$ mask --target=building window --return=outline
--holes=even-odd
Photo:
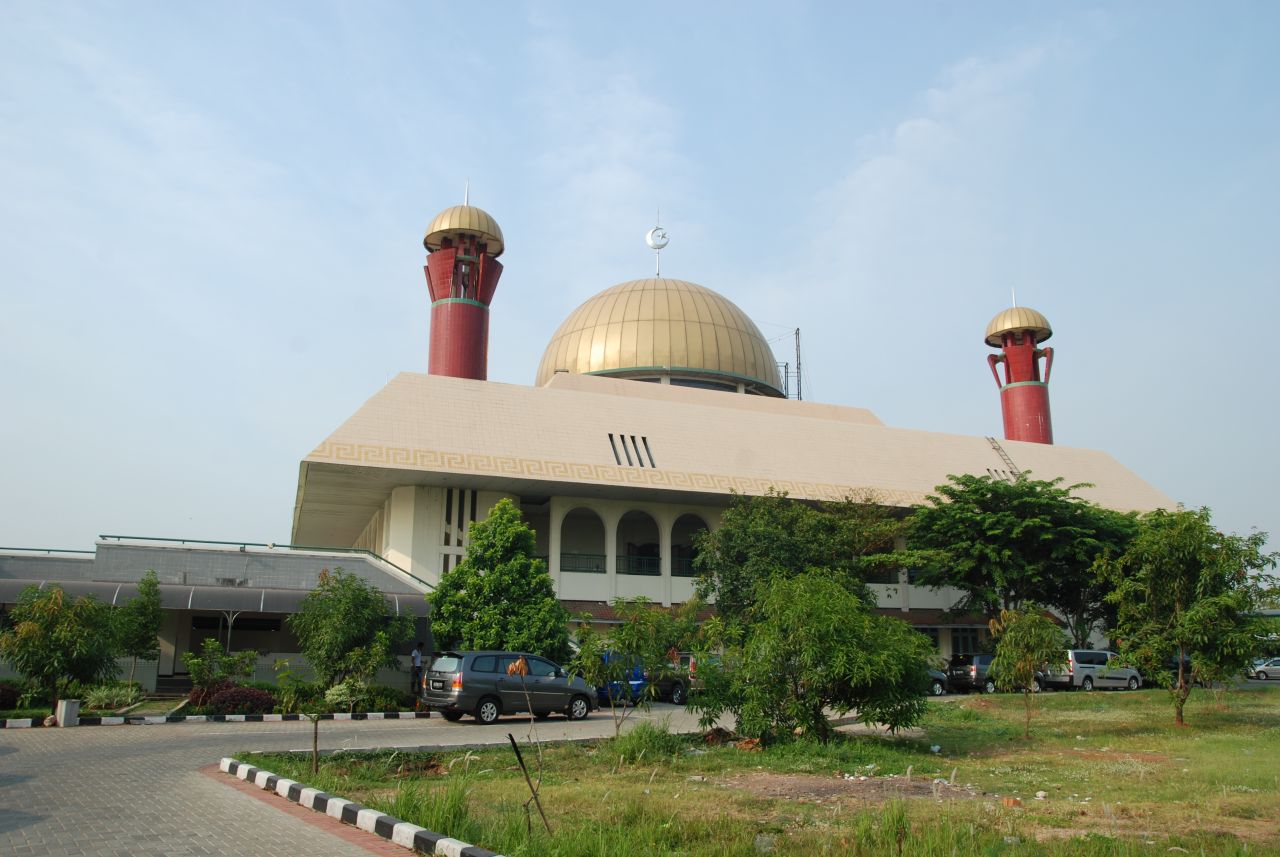
[[[951,634],[952,654],[973,654],[982,651],[982,638],[981,629],[975,628],[951,628]]]
[[[915,630],[927,637],[935,651],[941,651],[939,629],[935,627],[917,627]]]

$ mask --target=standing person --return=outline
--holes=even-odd
[[[411,652],[412,672],[413,676],[412,683],[412,691],[416,696],[420,696],[422,692],[422,681],[423,677],[422,662],[422,649],[425,643],[420,640]]]

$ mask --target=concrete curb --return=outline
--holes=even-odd
[[[275,722],[309,720],[303,714],[249,714],[245,715],[209,715],[105,716],[81,716],[77,724],[81,726],[104,725],[148,725],[190,722],[194,723],[213,722],[223,723],[238,722]],[[319,716],[321,720],[349,721],[354,720],[385,720],[426,718],[431,715],[427,712],[402,711],[392,712],[327,713]],[[0,728],[42,728],[43,718],[0,719]]]
[[[456,840],[333,795],[328,794],[225,756],[218,762],[220,770],[302,806],[379,836],[405,848],[426,854],[447,857],[501,857],[491,851]]]

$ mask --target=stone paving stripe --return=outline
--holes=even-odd
[[[263,791],[249,784],[220,775],[212,764],[201,769],[202,773],[251,798],[270,805],[274,809],[355,847],[380,857],[407,857],[401,845],[375,837],[326,816],[286,801],[281,801],[274,794]]]
[[[341,808],[340,819],[345,823],[354,824],[358,818],[359,812],[365,808],[364,806],[353,802],[350,802]]]
[[[426,829],[415,833],[413,840],[413,848],[426,854],[435,854],[435,844],[446,837]]]
[[[414,849],[415,845],[415,838],[419,832],[425,832],[425,828],[406,822],[402,822],[394,827],[392,834],[390,838],[396,844],[409,849]]]
[[[363,808],[356,814],[355,826],[360,829],[372,833],[376,832],[376,822],[381,818],[386,817],[385,814],[373,809]]]
[[[374,827],[371,831],[384,838],[391,839],[395,828],[399,825],[407,823],[393,817],[385,814],[381,814],[375,820]]]
[[[155,725],[175,723],[222,723],[226,722],[249,723],[296,721],[303,719],[303,715],[293,713],[289,714],[207,715],[87,716],[80,717],[77,726],[111,725]],[[430,718],[430,712],[400,711],[388,712],[328,713],[320,715],[319,720],[384,720]],[[0,720],[0,728],[38,728],[42,726],[42,720],[38,718],[16,718]]]
[[[348,800],[331,796],[296,782],[250,766],[228,757],[219,760],[217,769],[242,780],[255,783],[264,790],[271,791],[273,787],[276,794],[287,799],[293,807],[301,810],[308,806],[315,812],[375,835],[396,845],[443,857],[501,857],[494,852],[434,832]]]
[[[351,802],[341,798],[331,796],[327,803],[325,811],[328,816],[341,820],[343,808]]]

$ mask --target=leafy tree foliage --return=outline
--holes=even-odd
[[[692,647],[698,631],[696,615],[701,605],[696,599],[674,608],[663,607],[643,598],[615,599],[612,606],[619,622],[605,634],[595,627],[591,616],[580,617],[576,634],[578,649],[569,669],[595,688],[616,685],[621,692],[607,696],[617,736],[626,719],[636,706],[647,709],[658,691],[655,681],[673,676],[678,652]],[[628,677],[637,666],[647,670],[650,681],[639,698],[632,698]]]
[[[544,561],[534,558],[535,532],[523,521],[520,511],[510,500],[504,499],[494,506],[486,520],[472,524],[466,558],[442,577],[438,588],[427,597],[432,606],[432,628],[436,641],[469,649],[490,649],[522,651],[563,661],[568,654],[568,614],[558,600]]]
[[[133,682],[138,659],[155,659],[159,657],[159,634],[162,621],[161,599],[157,576],[155,570],[148,570],[138,584],[139,593],[136,597],[117,609],[116,618],[121,654],[132,658],[129,681]]]
[[[772,490],[765,496],[734,495],[718,529],[700,533],[697,539],[698,555],[694,564],[699,573],[696,584],[699,597],[714,602],[719,615],[730,621],[749,621],[752,608],[772,582],[797,576],[811,569],[823,569],[860,600],[871,601],[865,582],[872,572],[918,561],[917,555],[894,550],[907,528],[906,522],[868,496],[830,503],[800,502]]]
[[[1123,555],[1099,561],[1099,572],[1114,589],[1108,599],[1118,610],[1116,633],[1122,653],[1135,662],[1148,680],[1170,688],[1177,726],[1185,725],[1184,707],[1193,687],[1187,664],[1204,663],[1211,672],[1238,674],[1251,658],[1264,624],[1254,611],[1275,593],[1275,578],[1264,572],[1275,567],[1280,554],[1262,552],[1268,535],[1257,531],[1246,537],[1216,531],[1207,508],[1174,511],[1158,510],[1141,517],[1137,535]]]
[[[827,719],[828,709],[840,714],[856,709],[862,722],[884,724],[895,730],[916,723],[923,713],[928,663],[933,651],[928,639],[899,620],[877,614],[842,581],[823,571],[808,571],[793,577],[777,579],[760,591],[755,618],[740,645],[729,645],[719,667],[699,665],[699,676],[706,674],[707,688],[690,703],[702,712],[703,724],[710,724],[727,711],[734,715],[741,733],[771,741],[788,736],[796,729],[825,743],[834,733]]]
[[[195,707],[205,707],[214,695],[232,687],[238,679],[245,678],[252,674],[257,656],[256,651],[250,650],[234,653],[225,652],[220,641],[213,637],[205,637],[200,654],[190,651],[183,653],[182,658],[187,669],[193,686],[189,698]]]
[[[1038,480],[1022,473],[1013,482],[989,476],[953,475],[913,514],[910,543],[916,548],[932,550],[935,560],[921,568],[916,582],[926,586],[959,588],[965,597],[952,608],[959,612],[975,611],[994,619],[1002,609],[1016,609],[1031,601],[1045,604],[1062,614],[1076,643],[1083,646],[1094,628],[1106,614],[1106,582],[1091,573],[1092,564],[1103,554],[1123,552],[1136,527],[1133,516],[1107,511],[1073,494],[1084,484],[1062,487],[1062,479]]]
[[[0,656],[40,689],[48,700],[57,699],[68,685],[74,682],[90,684],[112,678],[116,675],[115,659],[119,650],[111,607],[90,596],[72,600],[57,585],[43,590],[34,586],[24,589],[11,612],[11,626],[0,635]]]
[[[1028,604],[1024,610],[1002,610],[999,617],[990,621],[990,631],[997,642],[989,673],[998,687],[1004,690],[1021,691],[1024,697],[1025,717],[1024,737],[1030,738],[1033,693],[1037,690],[1037,672],[1042,673],[1061,662],[1067,647],[1064,633],[1039,605]]]
[[[351,678],[366,684],[380,668],[397,666],[399,650],[412,638],[414,627],[410,617],[391,615],[380,591],[369,583],[338,568],[331,572],[325,570],[320,573],[317,585],[303,600],[299,612],[287,618],[288,625],[298,639],[301,652],[313,668],[318,678],[327,688]]]

